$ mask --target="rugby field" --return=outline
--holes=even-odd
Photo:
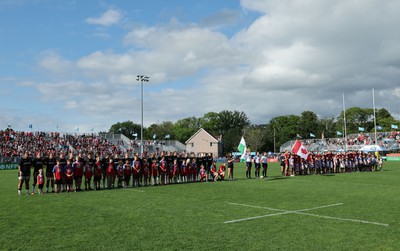
[[[0,171],[0,250],[323,250],[400,250],[400,163],[392,162],[384,162],[384,172],[369,172],[314,176],[280,177],[278,164],[270,164],[268,179],[244,179],[245,173],[243,164],[235,164],[235,181],[183,184],[132,189],[121,189],[86,192],[21,196],[17,196],[17,170]]]

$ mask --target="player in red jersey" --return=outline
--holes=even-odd
[[[107,187],[108,189],[112,189],[114,186],[114,179],[115,173],[113,159],[111,158],[110,157],[108,161],[109,161],[107,169]]]
[[[65,179],[66,187],[67,192],[71,192],[73,191],[72,188],[74,176],[74,170],[72,166],[71,159],[67,159],[67,165],[65,167],[65,172],[64,170],[65,175]]]
[[[141,162],[138,156],[136,155],[135,154],[134,160],[132,166],[133,182],[132,186],[135,187],[141,187]]]
[[[76,155],[75,160],[72,165],[72,166],[74,170],[75,188],[75,191],[80,192],[78,191],[82,191],[81,189],[83,173],[83,168],[81,160],[79,156],[77,156]]]
[[[166,184],[167,170],[167,161],[166,161],[164,156],[162,156],[160,162],[159,168],[160,176],[160,182],[162,185]]]
[[[122,188],[123,187],[124,175],[124,171],[123,162],[124,161],[120,160],[119,159],[116,171],[117,179],[117,186],[118,188]]]
[[[39,172],[37,176],[38,192],[39,194],[43,194],[43,189],[45,181],[43,173],[43,169],[39,169]]]
[[[127,159],[126,158],[125,163],[123,166],[124,174],[125,188],[128,188],[129,187],[130,179],[131,179],[132,167],[130,163],[130,161],[131,160]]]
[[[223,182],[225,176],[226,168],[226,163],[223,163],[223,164],[219,166],[218,174],[219,180],[220,178]]]
[[[94,165],[94,186],[95,190],[100,190],[100,183],[102,175],[102,164],[100,158],[100,156],[97,156],[96,159],[96,161]]]
[[[157,178],[158,176],[158,168],[159,168],[157,163],[157,159],[153,157],[151,167],[153,179],[153,186],[159,185],[158,184]]]
[[[200,172],[199,170],[200,178],[200,182],[204,182],[208,181],[207,173],[206,172],[206,168],[205,170],[204,165],[201,165]]]
[[[63,169],[61,165],[60,160],[58,160],[57,159],[56,164],[53,168],[53,176],[55,183],[56,193],[60,193],[61,191],[62,181],[63,173]]]

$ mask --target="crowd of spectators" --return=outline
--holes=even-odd
[[[305,139],[301,140],[303,144],[306,148],[312,148],[313,145],[318,145],[326,150],[332,151],[344,149],[347,147],[347,149],[357,150],[357,149],[367,145],[378,145],[384,148],[391,150],[395,150],[399,148],[400,144],[400,134],[397,130],[393,132],[381,132],[377,134],[377,141],[375,141],[375,137],[374,133],[368,133],[350,134],[346,136],[347,142],[344,137],[333,138],[317,139]]]
[[[122,151],[119,147],[120,144],[114,144],[107,140],[94,134],[83,134],[79,135],[67,134],[61,134],[57,132],[52,132],[48,133],[44,132],[23,132],[15,131],[9,128],[8,129],[0,131],[0,157],[19,157],[23,155],[23,153],[27,151],[33,153],[49,154],[51,152],[57,154],[61,152],[66,154],[82,152],[89,153],[116,154],[122,154]]]

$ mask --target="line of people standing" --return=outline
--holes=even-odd
[[[29,194],[29,183],[31,176],[31,170],[33,167],[33,181],[31,194],[34,194],[38,185],[38,193],[43,193],[44,186],[47,192],[67,192],[89,190],[111,189],[115,187],[119,188],[128,187],[138,187],[152,185],[160,185],[213,180],[211,181],[225,180],[226,164],[228,167],[228,177],[233,179],[233,164],[234,160],[231,156],[227,162],[218,167],[211,154],[206,154],[201,157],[186,154],[170,153],[158,155],[154,153],[148,157],[140,158],[136,154],[132,159],[127,153],[123,158],[116,154],[113,156],[106,154],[103,156],[99,154],[95,156],[89,152],[87,155],[80,153],[75,156],[71,154],[67,157],[62,151],[58,154],[50,153],[47,157],[38,152],[33,159],[27,151],[21,159],[18,168],[19,173],[18,188],[18,194],[21,195],[22,186],[25,183],[26,194]]]

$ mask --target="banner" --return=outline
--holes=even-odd
[[[18,169],[18,164],[16,163],[0,163],[0,170],[7,170],[14,169]]]

